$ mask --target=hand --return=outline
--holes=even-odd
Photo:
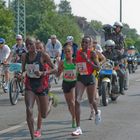
[[[36,71],[34,72],[36,76],[41,76],[42,74],[42,72],[38,71]]]
[[[5,60],[3,60],[3,64],[8,64],[8,62],[5,58]]]
[[[86,53],[85,52],[81,52],[81,56],[87,60],[88,58]]]

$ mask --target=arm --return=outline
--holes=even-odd
[[[57,77],[59,77],[63,71],[64,67],[63,69],[63,61],[60,61],[58,68],[58,70],[56,74]]]
[[[97,50],[97,54],[100,61],[99,60],[100,65],[101,65],[106,62],[106,58],[103,54],[98,51]]]
[[[24,54],[26,53],[22,54],[21,58],[22,64],[22,73],[26,72],[25,71],[26,59],[26,54]]]
[[[56,73],[56,69],[55,66],[51,61],[50,56],[46,53],[43,52],[42,54],[43,58],[43,63],[47,63],[51,69],[50,71],[44,73],[47,74],[52,74]]]

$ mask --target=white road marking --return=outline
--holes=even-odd
[[[14,130],[22,127],[26,125],[27,123],[25,122],[27,121],[21,123],[21,124],[10,127],[6,129],[0,131],[0,135],[5,134],[3,133],[7,133]],[[52,88],[51,91],[59,91],[63,88],[61,87],[54,87],[56,88]],[[85,100],[87,100],[87,97],[83,97],[82,101],[81,102],[83,102]],[[37,118],[33,119],[36,121],[37,121]],[[1,139],[0,138],[0,140],[1,140]]]
[[[137,79],[136,82],[140,82],[140,79]]]

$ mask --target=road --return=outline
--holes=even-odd
[[[67,110],[67,106],[64,99],[61,88],[53,87],[54,91],[53,92],[57,93],[59,100],[59,105],[55,108],[53,108],[47,119],[43,121],[42,137],[38,139],[41,140],[96,140],[139,140],[140,138],[140,94],[139,85],[140,87],[140,70],[137,70],[135,74],[130,74],[130,87],[126,94],[118,98],[117,102],[113,103],[110,103],[107,107],[99,106],[102,112],[102,123],[98,126],[94,125],[94,120],[88,120],[89,114],[90,112],[88,103],[85,95],[81,105],[81,112],[82,110],[81,119],[81,126],[83,130],[83,134],[79,137],[74,137],[70,135],[73,130],[71,127],[71,118],[69,113]],[[0,98],[0,140],[30,140],[30,137],[25,119],[25,107],[23,97],[20,100],[16,106],[11,106],[9,100],[8,95],[2,95]],[[37,114],[36,109],[36,105],[34,109],[34,115],[36,119]]]

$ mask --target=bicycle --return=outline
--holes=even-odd
[[[10,72],[14,73],[14,75],[12,79],[10,80],[9,85],[9,94],[10,102],[12,105],[16,105],[18,101],[20,93],[21,93],[22,97],[24,94],[24,81],[23,83],[24,78],[22,77],[21,76],[21,63],[11,63],[9,68]]]

